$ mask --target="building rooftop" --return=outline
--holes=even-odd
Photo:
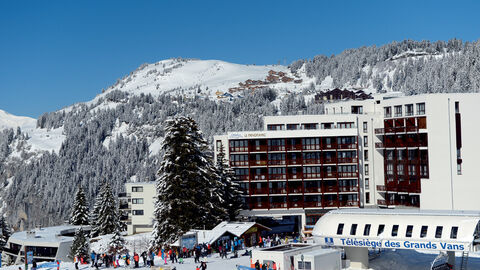
[[[76,230],[81,227],[88,231],[90,230],[90,226],[80,226],[64,225],[62,226],[49,227],[41,228],[37,228],[32,230],[13,233],[9,240],[11,242],[24,241],[42,243],[55,243],[73,241],[73,236]]]

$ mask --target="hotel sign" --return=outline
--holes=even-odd
[[[229,134],[229,139],[235,139],[252,138],[259,138],[266,137],[266,133],[233,133]]]

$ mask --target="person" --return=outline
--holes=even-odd
[[[207,269],[207,265],[206,262],[202,262],[200,266],[200,269],[202,270],[206,270]]]
[[[32,263],[32,270],[37,270],[37,265],[36,260],[33,260]]]
[[[95,264],[96,255],[94,251],[92,251],[90,256],[92,263],[91,267],[93,267]]]
[[[56,261],[57,265],[57,270],[61,269],[60,268],[60,261],[58,260]]]
[[[154,266],[154,260],[155,254],[152,250],[150,253],[150,266]]]
[[[78,256],[74,256],[74,259],[75,269],[79,270],[77,269],[79,269],[78,264]],[[33,270],[33,266],[32,269]]]
[[[194,263],[199,263],[200,261],[199,262],[200,254],[200,250],[201,249],[197,248],[195,250],[195,258]]]
[[[266,263],[263,263],[262,268],[262,270],[267,270],[267,268],[268,268]]]
[[[139,256],[135,251],[134,255],[133,259],[134,258],[135,267],[133,268],[139,268]]]
[[[128,252],[127,252],[125,256],[125,262],[126,266],[129,266],[130,264],[130,256]]]
[[[260,270],[260,264],[258,259],[255,264],[255,268],[256,270]]]
[[[141,255],[143,262],[145,268],[147,266],[146,262],[147,260],[146,256],[147,257],[146,253],[144,250],[141,254]]]

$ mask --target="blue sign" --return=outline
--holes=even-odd
[[[329,237],[325,237],[325,241],[326,245],[331,246],[335,245],[334,244],[334,242],[333,238]]]
[[[33,262],[33,251],[28,251],[27,254],[27,262],[28,264],[32,264]]]

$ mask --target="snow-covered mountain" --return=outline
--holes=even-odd
[[[317,56],[310,60],[299,60],[288,66],[275,65],[263,66],[235,64],[217,60],[170,59],[151,64],[144,64],[103,91],[91,101],[72,105],[58,111],[44,114],[37,121],[27,117],[19,117],[0,111],[0,213],[5,213],[11,223],[17,226],[51,225],[61,223],[69,214],[70,208],[77,185],[83,185],[90,200],[94,197],[101,182],[105,180],[111,181],[115,192],[122,192],[125,181],[150,181],[155,179],[158,163],[161,158],[161,144],[163,137],[163,123],[169,117],[177,115],[188,115],[195,118],[208,141],[215,134],[236,130],[253,130],[262,128],[262,115],[309,113],[320,113],[323,105],[311,102],[316,92],[335,87],[366,90],[366,92],[401,91],[411,94],[426,92],[461,91],[478,91],[480,87],[480,43],[464,43],[455,40],[447,42],[418,42],[410,41],[348,50],[336,56]]]

